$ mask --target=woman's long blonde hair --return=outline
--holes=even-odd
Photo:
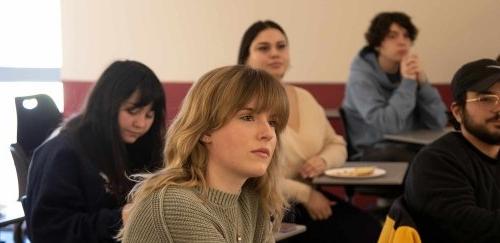
[[[260,202],[267,216],[272,217],[279,223],[282,217],[286,201],[279,187],[280,175],[278,163],[280,152],[280,143],[279,134],[286,128],[289,112],[287,96],[283,86],[269,74],[264,71],[255,70],[243,65],[238,65],[218,68],[207,73],[201,77],[199,81],[192,86],[184,100],[181,108],[167,132],[167,141],[164,155],[165,159],[164,168],[152,174],[140,175],[143,180],[137,184],[129,195],[129,199],[132,203],[129,215],[133,215],[137,209],[137,205],[153,192],[172,184],[188,187],[201,187],[202,195],[206,195],[208,187],[205,174],[208,160],[208,150],[200,140],[203,134],[219,129],[224,125],[241,109],[254,98],[256,102],[255,113],[269,111],[276,120],[277,145],[266,174],[260,177],[248,179],[243,186],[258,193],[260,197]],[[123,232],[130,225],[125,221]]]

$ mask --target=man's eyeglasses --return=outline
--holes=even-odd
[[[499,104],[500,97],[494,94],[482,94],[475,98],[466,99],[465,102],[468,103],[473,102],[477,102],[486,107],[492,108]]]

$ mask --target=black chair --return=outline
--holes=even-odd
[[[357,193],[365,195],[378,196],[379,200],[392,201],[396,196],[401,194],[402,190],[401,186],[372,187],[370,186],[346,186],[344,187],[348,201],[352,201],[354,194]],[[342,107],[338,109],[342,119],[344,130],[344,135],[347,143],[348,157],[348,161],[359,161],[363,158],[362,153],[357,153],[352,144],[352,141],[349,134],[349,123],[345,111]],[[387,212],[389,206],[378,206],[370,210],[370,211],[374,216],[379,217],[383,217]]]
[[[28,96],[16,97],[15,102],[17,117],[17,143],[10,145],[10,149],[16,169],[18,182],[19,194],[19,201],[25,198],[29,166],[33,152],[39,145],[43,143],[58,126],[62,120],[62,116],[54,102],[48,95],[42,94]],[[14,225],[14,242],[18,243],[23,242],[23,222]]]
[[[10,148],[17,174],[19,190],[19,199],[25,195],[26,190],[28,169],[33,152],[39,145],[43,143],[60,123],[62,119],[62,115],[59,111],[53,100],[47,95],[43,94],[20,97],[15,97],[15,102],[17,117],[17,143],[11,144]]]
[[[339,109],[339,113],[343,124],[344,132],[344,136],[347,143],[348,159],[350,161],[355,161],[359,160],[361,156],[360,155],[359,153],[356,153],[356,151],[352,143],[351,136],[350,138],[349,131],[349,123],[348,123],[345,111],[341,106]]]
[[[380,235],[378,242],[381,243],[398,243],[402,242],[415,243],[421,243],[421,239],[417,229],[416,225],[409,212],[405,201],[403,196],[399,196],[394,202],[391,207],[387,216]]]
[[[346,141],[347,145],[348,158],[346,159],[349,161],[355,161],[359,159],[359,157],[355,155],[355,150],[352,144],[352,142],[349,133],[349,127],[346,116],[345,111],[342,107],[339,107],[339,112],[344,130],[344,137]],[[353,202],[352,201],[354,194],[354,187],[352,186],[345,186],[344,188],[347,198],[349,202]]]
[[[62,116],[54,102],[48,95],[44,94],[31,95],[33,96],[16,97],[15,101],[17,117],[17,145],[23,149],[28,159],[30,159],[34,150],[49,136],[60,123],[62,120]]]
[[[18,182],[19,194],[19,199],[22,203],[25,193],[26,195],[27,178],[28,170],[30,161],[20,146],[16,144],[11,144],[10,149],[16,169]],[[14,224],[13,237],[15,243],[20,243],[24,242],[23,237],[24,239],[25,231],[23,226],[23,222],[18,223]]]

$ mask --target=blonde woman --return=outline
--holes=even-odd
[[[168,131],[165,155],[167,162],[165,168],[145,178],[132,193],[131,211],[122,231],[123,242],[274,242],[272,230],[277,228],[271,221],[280,222],[285,201],[278,189],[278,179],[279,135],[286,127],[288,116],[288,101],[283,86],[269,74],[243,66],[231,66],[216,69],[206,74],[191,88],[182,104],[182,108]]]

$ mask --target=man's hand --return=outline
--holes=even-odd
[[[418,81],[419,85],[423,84],[427,82],[427,77],[423,69],[422,63],[421,62],[419,58],[416,54],[410,54],[406,56],[405,56],[401,62],[400,69],[401,74],[403,78],[414,80]]]

